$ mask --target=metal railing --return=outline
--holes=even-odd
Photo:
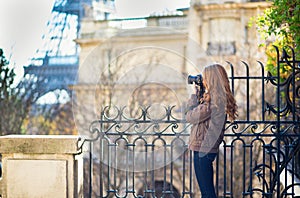
[[[293,49],[284,50],[281,58],[277,47],[277,76],[266,72],[263,64],[258,62],[260,74],[251,74],[251,68],[244,61],[237,71],[231,63],[228,64],[231,87],[239,104],[239,119],[233,123],[227,122],[224,140],[215,163],[215,184],[218,197],[300,197],[300,101],[299,97],[300,77],[299,61],[296,60]],[[186,123],[182,114],[183,110],[176,107],[168,107],[158,108],[154,106],[147,106],[134,109],[123,107],[106,107],[102,109],[100,119],[93,122],[90,129],[90,137],[83,142],[82,149],[86,148],[85,175],[85,197],[199,197],[199,191],[192,168],[192,153],[187,149],[190,124]],[[289,74],[282,79],[281,67],[289,67]],[[291,52],[289,57],[287,51]]]

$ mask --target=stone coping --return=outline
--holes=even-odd
[[[0,153],[2,154],[7,153],[5,154],[13,153],[36,154],[74,154],[78,153],[78,142],[80,139],[80,137],[75,135],[8,135],[4,136],[0,136]]]

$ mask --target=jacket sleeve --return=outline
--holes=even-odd
[[[192,124],[195,124],[203,122],[210,118],[211,114],[211,111],[209,107],[208,103],[205,102],[201,104],[196,105],[194,102],[195,101],[193,97],[194,97],[193,95],[189,101],[188,106],[189,104],[189,109],[186,114],[186,121]]]

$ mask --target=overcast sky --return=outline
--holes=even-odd
[[[174,10],[178,8],[184,8],[189,6],[189,4],[190,0],[115,0],[116,4],[116,11],[122,16],[144,16],[157,11],[162,11],[167,9],[170,10]]]

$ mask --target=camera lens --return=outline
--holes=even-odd
[[[197,77],[195,76],[189,75],[188,78],[188,84],[193,84],[195,82],[196,84],[197,80]]]

